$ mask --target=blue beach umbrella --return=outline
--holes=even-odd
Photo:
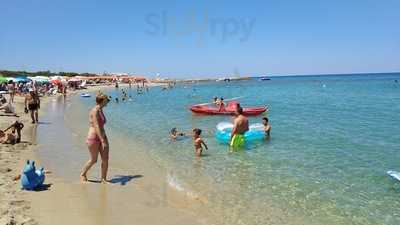
[[[17,82],[30,82],[31,80],[25,76],[19,76],[14,79],[16,83]]]

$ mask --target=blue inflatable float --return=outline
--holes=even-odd
[[[91,94],[87,93],[83,93],[82,92],[81,97],[86,98],[92,97],[91,96]]]
[[[264,129],[264,125],[260,123],[254,123],[256,124],[251,124],[249,127],[249,131],[247,131],[244,135],[246,144],[251,143],[255,141],[263,140],[265,137]],[[217,140],[225,144],[230,144],[231,134],[232,128],[233,130],[233,124],[228,122],[221,122],[217,124],[217,129],[216,136]]]
[[[27,160],[27,163],[24,168],[23,171],[21,178],[21,184],[23,189],[28,190],[33,190],[43,185],[45,178],[45,173],[44,168],[43,168],[36,170],[35,166],[35,162]]]

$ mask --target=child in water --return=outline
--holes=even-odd
[[[270,137],[270,132],[272,127],[271,126],[269,123],[269,121],[267,117],[264,117],[262,120],[262,122],[264,126],[265,137],[268,138]]]
[[[202,145],[204,145],[205,149],[208,150],[208,148],[204,141],[202,140],[200,136],[202,131],[201,129],[196,128],[194,129],[193,130],[193,135],[195,151],[196,156],[200,157],[202,153],[203,147],[202,149]]]
[[[181,132],[179,133],[178,134],[177,127],[176,129],[175,127],[171,129],[170,134],[171,139],[175,141],[180,136],[185,136],[185,134]]]

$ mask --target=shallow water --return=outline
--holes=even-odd
[[[386,170],[400,170],[400,124],[400,85],[393,81],[400,78],[400,74],[364,76],[335,76],[283,77],[261,82],[256,80],[225,83],[226,82],[180,86],[164,92],[161,88],[152,88],[149,93],[137,95],[135,89],[127,90],[134,98],[133,102],[110,103],[105,112],[108,120],[107,132],[121,138],[111,138],[112,157],[120,163],[121,168],[136,167],[129,164],[129,157],[135,157],[135,152],[126,146],[136,146],[135,151],[143,151],[168,172],[167,180],[178,189],[203,200],[210,214],[218,217],[216,224],[400,224],[400,185],[386,175]],[[226,145],[218,143],[214,136],[216,123],[223,121],[230,121],[230,117],[193,115],[188,109],[190,105],[209,101],[214,96],[222,96],[226,99],[241,96],[240,102],[244,106],[268,105],[270,109],[268,116],[273,127],[271,141],[255,143],[242,151],[230,152]],[[83,142],[87,127],[87,113],[94,100],[75,97],[69,103],[66,116],[67,126],[76,133],[75,143]],[[203,129],[203,138],[210,148],[201,159],[195,159],[193,145],[191,138],[175,142],[169,141],[169,131],[173,126],[188,133],[194,126]],[[88,152],[78,150],[67,152],[80,164],[86,157]],[[263,116],[249,118],[251,123],[260,122]],[[113,90],[108,93],[115,97],[120,93]],[[113,149],[113,141],[119,143],[119,149]]]

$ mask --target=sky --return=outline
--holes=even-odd
[[[400,70],[400,0],[335,0],[331,1],[313,0],[292,1],[286,0],[235,1],[202,0],[198,1],[160,1],[148,0],[144,1],[122,0],[0,0],[0,70],[18,70],[37,71],[42,70],[104,73],[121,72],[152,77],[158,73],[162,76],[179,78],[190,77],[221,77],[229,75],[252,76],[297,75],[352,73],[395,72]]]

